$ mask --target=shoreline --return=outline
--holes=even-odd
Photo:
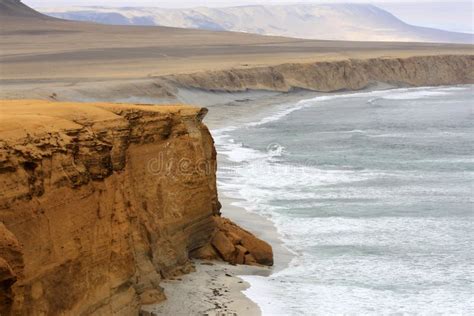
[[[289,265],[293,255],[284,245],[275,225],[270,219],[247,210],[237,205],[238,199],[227,195],[219,189],[219,200],[222,206],[222,215],[269,243],[273,248],[275,266],[269,267],[260,267],[241,265],[234,266],[224,262],[199,260],[192,260],[196,271],[167,280],[163,280],[159,285],[164,288],[167,299],[159,304],[145,305],[141,307],[141,315],[145,316],[166,315],[180,315],[199,314],[214,315],[231,314],[250,316],[258,316],[263,314],[259,305],[248,297],[244,292],[252,286],[241,277],[250,276],[257,276],[268,277],[275,273],[284,269]],[[292,93],[282,93],[263,97],[260,93],[248,92],[244,95],[250,99],[237,106],[214,105],[209,107],[210,111],[206,119],[206,124],[212,132],[220,128],[231,127],[230,116],[233,123],[266,116],[268,111],[280,105],[313,97],[320,94],[309,91],[296,91]],[[218,154],[218,160],[226,159]],[[228,116],[230,108],[233,114]]]
[[[252,285],[244,280],[246,276],[251,276],[270,277],[274,274],[287,268],[295,255],[289,249],[285,247],[283,239],[279,233],[275,224],[271,219],[250,211],[238,205],[241,200],[237,197],[231,196],[218,185],[219,195],[219,200],[222,206],[221,212],[224,217],[228,218],[240,226],[251,232],[259,238],[266,241],[272,246],[274,257],[274,265],[265,271],[257,271],[252,267],[242,266],[235,278],[246,284],[245,288],[232,287],[231,292],[239,291],[232,296],[237,297],[242,294],[244,298],[240,303],[245,310],[259,311],[256,315],[263,315],[262,308],[245,293]],[[285,104],[292,103],[311,98],[321,95],[321,93],[307,90],[299,90],[286,93],[280,93],[269,96],[263,97],[259,94],[251,92],[244,92],[249,99],[237,106],[222,106],[215,105],[209,107],[209,113],[206,122],[212,133],[222,128],[229,128],[236,124],[244,124],[254,120],[259,120],[267,116],[277,108]],[[221,165],[229,161],[225,156],[220,155],[218,150],[218,164]],[[255,315],[246,313],[242,314],[237,313],[237,315]],[[232,123],[226,118],[227,117],[232,117]],[[251,310],[252,306],[256,306],[256,310]]]
[[[263,314],[259,305],[248,297],[244,292],[252,286],[241,277],[254,276],[267,277],[288,267],[293,255],[285,246],[273,222],[265,217],[251,212],[242,207],[235,205],[239,200],[220,193],[220,201],[222,205],[222,215],[269,243],[273,248],[275,266],[269,267],[261,267],[241,265],[232,265],[225,262],[201,260],[191,260],[196,270],[184,275],[167,280],[163,280],[160,284],[164,289],[167,298],[163,303],[142,306],[141,316],[172,315],[206,314],[210,316],[228,314],[232,315],[259,316]]]
[[[197,271],[179,278],[184,282],[166,281],[162,283],[168,296],[168,300],[151,308],[147,307],[141,308],[146,311],[156,311],[180,314],[181,306],[179,299],[183,297],[182,292],[200,293],[202,297],[209,297],[220,306],[213,312],[234,312],[238,315],[261,315],[262,311],[260,306],[244,293],[251,287],[251,284],[245,281],[245,276],[256,276],[267,277],[288,267],[294,255],[284,245],[282,238],[273,222],[268,218],[250,211],[238,205],[240,200],[236,197],[230,196],[219,188],[219,199],[222,205],[221,211],[223,216],[228,218],[240,226],[250,231],[258,237],[268,242],[273,248],[275,265],[267,269],[261,269],[249,266],[233,266],[223,262],[214,262],[204,268],[197,261]],[[220,129],[226,128],[263,118],[280,106],[323,95],[333,95],[338,93],[322,93],[303,90],[263,97],[261,95],[250,92],[244,93],[250,98],[237,106],[228,106],[231,103],[209,106],[209,113],[206,122],[212,133]],[[419,87],[400,87],[382,84],[360,91],[352,91],[352,93],[399,89],[400,88],[421,88]],[[188,309],[187,312],[210,312],[203,310],[207,305],[200,306],[200,296],[198,295],[192,309]],[[220,284],[218,290],[222,290],[224,295],[220,296],[208,291],[216,288],[216,284]],[[228,160],[218,153],[219,166]],[[226,276],[230,270],[232,276]]]
[[[469,110],[470,94],[462,92],[457,98],[440,97],[431,111],[410,107],[396,108],[402,101],[378,101],[379,93],[365,92],[384,89],[474,84],[474,43],[461,44],[405,42],[327,41],[231,32],[152,26],[107,25],[57,19],[43,15],[19,0],[4,0],[0,33],[2,86],[0,173],[5,188],[0,194],[0,270],[4,274],[0,296],[0,314],[141,315],[265,315],[372,313],[376,310],[389,313],[412,312],[451,313],[463,306],[470,311],[469,275],[468,216],[456,217],[470,207],[465,175],[469,170],[469,136],[472,129]],[[344,176],[347,170],[354,173],[377,166],[375,157],[382,167],[357,188],[352,183],[359,177]],[[371,95],[361,104],[352,104],[347,93]],[[387,137],[378,130],[394,132],[390,142],[374,141],[368,137]],[[393,180],[391,172],[410,168],[413,173]],[[233,265],[223,261],[269,264],[273,267]],[[345,99],[320,108],[319,100]],[[392,100],[405,100],[405,92],[400,89]],[[309,110],[305,113],[283,118],[300,108]],[[306,174],[282,171],[294,166]],[[242,227],[233,227],[221,214]],[[326,132],[338,134],[328,139]]]
[[[251,286],[246,282],[237,276],[242,274],[263,275],[269,273],[269,268],[261,267],[238,265],[234,266],[224,262],[220,262],[203,260],[192,260],[195,271],[181,276],[161,281],[160,286],[164,289],[167,299],[163,302],[159,304],[147,305],[142,306],[140,315],[145,316],[168,315],[191,315],[196,314],[213,316],[224,315],[241,315],[258,316],[262,314],[261,310],[258,305],[245,296],[243,292]]]
[[[278,309],[274,310],[275,306],[272,302],[268,300],[269,297],[274,300],[278,300],[278,296],[273,296],[272,294],[275,290],[276,287],[280,287],[278,283],[270,282],[270,280],[258,277],[250,277],[248,278],[244,278],[244,280],[250,283],[252,291],[248,290],[245,292],[249,294],[248,298],[253,298],[257,303],[258,303],[260,307],[265,313],[270,315],[275,314],[271,312],[278,312]],[[407,88],[409,91],[405,91],[406,88],[396,89],[389,89],[387,99],[389,100],[415,100],[422,99],[426,97],[437,97],[436,93],[430,94],[431,90],[438,91],[437,89],[455,90],[453,91],[467,89],[472,89],[472,85],[447,85],[449,86],[433,87],[414,87],[416,88],[411,87]],[[259,201],[258,197],[262,195],[255,194],[253,195],[251,194],[247,195],[248,191],[252,192],[253,188],[257,190],[261,188],[257,186],[247,186],[252,183],[257,183],[251,181],[249,182],[245,181],[239,182],[241,181],[229,181],[229,184],[237,184],[237,187],[231,187],[231,191],[237,191],[236,196],[239,196],[238,192],[241,188],[240,183],[245,183],[245,189],[242,194],[249,197],[248,202],[252,201],[255,203],[247,203],[242,205],[248,205],[249,209],[260,212],[260,209],[254,207],[259,205],[255,201]],[[255,135],[259,135],[258,133],[254,134],[246,131],[243,127],[240,133],[236,133],[236,137],[230,136],[229,139],[234,139],[236,144],[244,148],[258,148],[261,150],[263,150],[262,142],[258,143],[259,147],[254,147],[251,145],[247,144],[246,139]],[[285,301],[284,295],[286,295],[284,292],[286,291],[285,286],[282,286],[277,293],[282,300]],[[426,95],[423,94],[423,91],[419,94],[418,90],[428,90]],[[250,228],[253,223],[245,222],[245,225]],[[378,291],[376,286],[368,289],[371,290]],[[340,270],[335,270],[334,269],[335,273],[339,273],[344,270]],[[375,95],[379,96],[379,91],[374,91]],[[300,282],[299,280],[305,280],[303,279],[299,279],[294,283],[298,284]],[[333,307],[338,305],[337,301],[334,303],[333,301]],[[385,98],[386,91],[381,92]],[[229,200],[238,202],[240,200],[234,199]],[[300,270],[304,270],[305,266],[302,265]],[[443,96],[444,91],[437,95]],[[291,205],[285,210],[290,210],[292,206]],[[367,91],[362,91],[361,90],[362,94],[366,94]],[[405,93],[408,93],[408,98],[406,98]],[[319,278],[318,273],[316,273],[316,278]],[[446,92],[446,95],[448,95],[452,92]],[[275,129],[278,127],[272,126],[271,128]],[[367,103],[372,104],[370,99]],[[406,110],[410,113],[411,108]],[[277,223],[281,223],[278,221],[278,217],[274,218],[277,219]],[[278,280],[279,275],[274,277]],[[329,286],[323,283],[322,287],[323,286]],[[257,280],[262,280],[262,284]],[[249,174],[244,172],[243,174],[248,175]],[[317,257],[321,255],[316,253]],[[314,261],[318,262],[319,258]],[[443,302],[447,304],[447,300]],[[256,196],[256,199],[251,198]],[[283,233],[287,230],[282,230]],[[325,269],[320,267],[320,270]],[[391,96],[393,92],[395,95]],[[239,173],[237,173],[241,176],[243,175]],[[267,292],[268,296],[264,294]],[[242,141],[243,145],[240,145]],[[341,217],[345,217],[342,214]],[[306,309],[309,311],[312,309]],[[281,226],[278,224],[279,227],[283,227]],[[352,131],[357,131],[356,129]],[[312,303],[317,303],[313,301]],[[320,281],[318,280],[316,283]],[[397,101],[402,102],[404,101]],[[418,101],[414,102],[417,103]],[[353,128],[355,127],[350,126]],[[246,136],[247,138],[243,137]],[[251,160],[252,158],[248,159]],[[390,306],[389,304],[386,305]],[[265,200],[265,198],[262,199]],[[305,263],[308,264],[308,262]],[[285,275],[285,273],[282,274]],[[324,273],[321,274],[324,275]],[[407,104],[410,105],[412,104]],[[230,156],[233,157],[235,156]],[[233,215],[228,215],[231,216]],[[271,218],[273,217],[268,217]],[[272,245],[273,247],[273,242]],[[315,283],[311,284],[312,285]],[[298,302],[299,305],[299,301]]]
[[[270,218],[250,211],[239,205],[240,199],[234,196],[230,196],[220,188],[219,195],[222,206],[222,214],[241,226],[251,231],[258,237],[270,243],[274,251],[274,260],[275,264],[272,268],[270,274],[263,277],[270,277],[274,274],[289,267],[290,262],[296,256],[289,249],[285,247],[285,243],[277,228],[275,223]],[[241,109],[240,113],[232,112],[233,121],[243,124],[260,120],[287,104],[296,102],[321,96],[332,96],[340,94],[352,94],[389,91],[400,89],[412,89],[439,88],[439,86],[413,87],[398,86],[382,83],[378,83],[369,88],[358,91],[344,91],[328,93],[315,92],[306,90],[287,93],[279,96],[273,96],[272,101],[264,100],[253,100],[249,101],[249,106]],[[257,301],[253,301],[249,289],[253,286],[251,279],[262,277],[261,275],[253,273],[249,273],[244,270],[245,274],[239,274],[245,281],[249,283],[249,287],[244,290],[243,294],[253,303],[257,304],[262,311],[263,307]],[[232,128],[232,124],[227,121],[222,122],[212,128],[213,131],[220,129]],[[224,162],[228,162],[227,158],[222,155],[218,159],[220,165]],[[465,86],[464,84],[460,85],[456,84],[445,86],[448,87]],[[212,118],[212,110],[219,109],[223,107],[212,107],[210,113]],[[246,115],[241,112],[247,112]],[[251,107],[250,111],[246,111]]]
[[[240,226],[245,228],[250,231],[259,238],[266,241],[272,246],[274,257],[274,265],[271,267],[269,276],[274,273],[281,271],[288,267],[294,255],[290,250],[286,248],[282,239],[274,223],[270,219],[258,214],[249,211],[242,207],[235,205],[239,200],[222,193],[220,199],[222,206],[222,215],[225,217],[230,219]]]

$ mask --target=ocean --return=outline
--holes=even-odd
[[[244,293],[259,305],[265,315],[380,314],[396,313],[431,314],[474,314],[474,238],[473,229],[474,143],[473,86],[456,86],[412,88],[323,95],[294,103],[275,106],[265,117],[213,131],[219,156],[218,184],[221,194],[238,199],[236,205],[268,218],[274,223],[285,245],[294,255],[288,267],[268,277],[242,276],[252,286]]]

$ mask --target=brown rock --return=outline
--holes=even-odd
[[[237,245],[235,246],[237,250],[237,254],[235,258],[235,264],[244,264],[245,262],[245,256],[248,252],[248,250],[242,246],[241,245]]]
[[[162,290],[154,289],[149,289],[140,295],[141,304],[145,305],[154,304],[164,301],[166,297]]]
[[[231,231],[228,231],[226,232],[228,237],[232,242],[235,245],[240,244],[242,241],[242,237],[235,233]]]
[[[226,261],[233,263],[234,261],[236,250],[233,244],[222,231],[217,231],[213,238],[211,242],[212,244],[216,249],[222,258]]]
[[[13,302],[13,294],[11,289],[12,285],[16,282],[17,278],[10,266],[3,258],[0,258],[0,315],[8,315],[10,312],[11,306]]]
[[[0,282],[1,288],[5,288],[7,286],[11,286],[16,280],[17,279],[15,274],[6,260],[2,258],[0,258]]]
[[[213,260],[218,259],[221,257],[219,255],[211,244],[207,244],[207,245],[197,249],[190,253],[190,256],[193,258],[205,260]]]
[[[251,255],[250,253],[245,255],[244,263],[247,265],[254,265],[258,263],[256,259],[254,258],[252,254]]]
[[[136,315],[142,304],[154,303],[165,298],[159,283],[164,278],[177,276],[194,270],[189,261],[190,254],[208,258],[222,258],[232,263],[267,264],[272,253],[251,234],[219,216],[220,205],[217,198],[216,179],[216,154],[211,135],[201,121],[205,112],[190,106],[139,106],[96,103],[90,104],[66,103],[28,100],[0,101],[0,289],[1,315]]]
[[[94,103],[88,104],[22,100],[18,101],[0,101],[0,222],[0,237],[1,277],[0,297],[11,306],[11,314],[26,315],[136,315],[142,303],[155,302],[163,298],[159,284],[163,277],[191,271],[188,251],[208,245],[217,227],[212,217],[219,211],[215,181],[215,151],[210,133],[201,121],[204,114],[199,108],[187,106],[167,106],[159,107]]]
[[[255,259],[257,263],[264,265],[271,266],[273,265],[273,254],[272,249],[270,245],[264,241],[257,238],[249,233],[245,232],[242,235],[242,244]]]
[[[231,221],[227,219],[219,217],[214,217],[215,220],[219,228],[225,235],[230,236],[238,236],[238,238],[232,238],[234,241],[239,240],[240,244],[251,254],[254,259],[256,263],[263,265],[272,266],[273,264],[273,252],[271,246],[267,243],[258,238],[249,232],[241,228]]]
[[[8,230],[2,222],[0,222],[0,258],[4,259],[12,271],[15,276],[22,277],[24,268],[23,259],[23,251],[21,246],[19,242],[12,232]]]
[[[22,249],[14,235],[0,222],[0,315],[7,315],[10,313],[14,297],[12,286],[16,283],[17,279],[23,275],[23,266]]]
[[[428,54],[421,56],[414,56],[402,58],[388,58],[383,57],[324,61],[305,63],[286,63],[278,65],[196,72],[192,74],[178,74],[164,77],[178,86],[182,85],[210,91],[244,91],[261,89],[275,91],[287,92],[296,89],[304,89],[322,92],[329,92],[343,90],[359,90],[367,87],[376,82],[394,83],[412,86],[447,85],[474,83],[474,59],[472,55],[438,55]]]

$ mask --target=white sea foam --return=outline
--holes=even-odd
[[[339,99],[361,98],[370,97],[380,98],[398,100],[404,100],[417,99],[435,96],[448,95],[452,92],[465,91],[473,88],[467,87],[443,87],[439,88],[427,87],[418,87],[416,88],[404,88],[385,90],[379,90],[363,92],[355,92],[334,94],[317,96],[313,98],[299,101],[294,104],[286,104],[284,105],[274,113],[257,121],[246,123],[241,127],[253,127],[266,124],[280,120],[294,112],[316,105],[320,102]],[[230,127],[226,128],[220,129],[214,131],[220,134],[238,129],[238,127]]]
[[[440,91],[420,90],[422,91],[403,92],[397,93],[393,93],[383,96],[384,99],[393,100],[415,100],[430,97],[434,97],[450,95],[448,91]]]
[[[437,201],[460,202],[469,203],[469,185],[463,190],[456,187],[425,186],[424,183],[436,183],[440,177],[459,177],[459,174],[419,173],[401,170],[391,172],[373,169],[354,170],[327,170],[311,163],[291,164],[285,161],[286,149],[272,144],[265,151],[250,148],[236,141],[230,134],[241,128],[252,128],[278,121],[295,112],[334,99],[368,98],[394,100],[417,100],[435,97],[442,97],[472,88],[468,87],[443,87],[439,88],[413,88],[322,96],[279,107],[275,113],[257,121],[213,131],[219,153],[229,161],[219,167],[219,189],[228,195],[240,198],[235,204],[268,217],[274,222],[287,247],[296,254],[289,267],[269,277],[242,276],[252,286],[244,293],[259,305],[265,315],[351,314],[355,313],[372,314],[404,313],[449,314],[469,313],[474,311],[468,285],[463,283],[466,278],[465,271],[469,271],[463,251],[473,241],[471,235],[468,240],[463,232],[472,229],[472,221],[462,217],[459,221],[446,221],[443,217],[381,216],[363,217],[368,200],[382,208],[395,205],[403,205],[436,196]],[[336,216],[289,216],[288,202],[296,208],[309,209],[331,207],[331,212],[338,212]],[[436,254],[437,248],[458,249],[460,260]],[[398,185],[390,188],[378,185],[365,185],[369,181],[384,180],[400,181]],[[360,209],[360,216],[342,216],[346,204]],[[368,134],[362,128],[337,133]],[[375,137],[402,137],[400,133],[386,133]],[[445,163],[472,162],[472,159],[458,158]],[[473,174],[463,171],[467,178]],[[444,161],[442,157],[432,162]],[[342,185],[344,190],[337,189]]]
[[[460,272],[453,271],[452,259],[434,253],[428,257],[409,255],[420,250],[425,251],[435,247],[455,247],[462,238],[463,229],[470,230],[470,224],[464,220],[454,221],[448,223],[442,218],[414,218],[386,217],[366,219],[332,217],[328,218],[292,218],[283,223],[285,231],[292,237],[288,244],[300,254],[292,260],[289,268],[274,274],[268,278],[256,276],[243,276],[252,286],[244,293],[258,302],[265,315],[293,315],[353,313],[357,311],[366,314],[395,313],[455,313],[472,311],[469,301],[470,292],[467,288],[454,294],[450,284],[453,277],[463,279],[462,271],[470,270],[465,260],[459,260],[457,268]],[[302,251],[316,244],[322,249],[330,245],[334,252],[324,256],[316,250],[312,253]],[[406,241],[401,249],[393,248],[394,239]],[[380,256],[382,249],[391,249],[393,256]],[[440,284],[434,288],[422,288],[419,284]],[[459,235],[451,236],[450,232],[454,229],[460,230]],[[421,226],[424,234],[419,235]]]

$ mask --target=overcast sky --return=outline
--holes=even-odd
[[[59,6],[82,5],[111,6],[142,6],[165,7],[181,7],[204,6],[233,6],[249,4],[274,4],[303,3],[316,3],[353,2],[365,3],[369,2],[380,3],[423,2],[436,2],[431,0],[420,0],[416,1],[410,0],[342,0],[308,0],[304,1],[300,0],[173,0],[111,0],[101,1],[83,0],[23,0],[24,3],[36,7]]]

